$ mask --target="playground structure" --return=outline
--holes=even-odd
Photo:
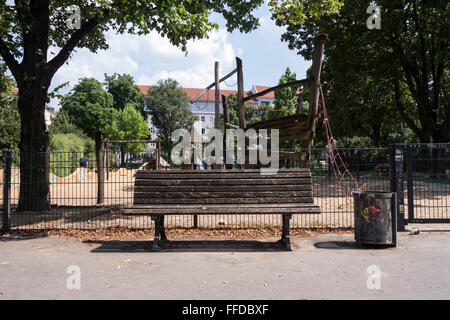
[[[245,214],[261,213],[282,215],[282,236],[280,242],[287,250],[291,250],[289,231],[292,214],[320,214],[320,206],[314,205],[311,172],[306,168],[318,119],[319,109],[320,76],[324,46],[328,38],[324,34],[316,39],[312,64],[312,77],[276,86],[244,98],[242,61],[236,57],[236,68],[219,80],[219,63],[215,62],[215,81],[201,92],[193,101],[197,99],[214,86],[215,90],[215,128],[219,129],[220,111],[219,107],[220,91],[219,84],[236,73],[238,90],[237,99],[237,110],[239,121],[238,129],[277,129],[282,136],[282,141],[301,140],[303,148],[301,152],[280,153],[280,159],[295,159],[300,161],[302,168],[295,170],[280,170],[275,174],[269,176],[261,175],[261,171],[252,169],[234,170],[221,169],[209,170],[175,170],[169,171],[147,170],[138,170],[136,174],[133,205],[124,209],[126,215],[149,215],[155,223],[155,235],[153,245],[154,250],[160,250],[159,243],[167,241],[164,229],[164,215],[192,214],[197,215]],[[245,117],[244,102],[273,91],[297,85],[308,83],[309,89],[309,111],[307,115],[299,114],[301,99],[295,115],[257,122],[246,126]],[[229,121],[229,112],[226,98],[223,97],[224,128],[236,128]],[[246,155],[244,167],[250,168]],[[228,137],[225,133],[224,143]]]
[[[250,129],[278,129],[280,136],[280,142],[298,140],[302,142],[302,149],[299,153],[294,151],[288,152],[280,152],[279,157],[280,160],[299,160],[301,168],[306,168],[308,162],[310,157],[310,153],[319,116],[320,72],[321,74],[322,59],[324,46],[327,40],[327,35],[320,35],[316,40],[312,63],[312,76],[308,78],[294,81],[287,83],[275,86],[248,96],[244,96],[242,60],[236,56],[236,68],[223,77],[219,79],[219,63],[215,61],[215,81],[208,86],[193,99],[191,103],[195,102],[209,90],[215,87],[215,122],[214,127],[219,130],[220,126],[219,120],[220,118],[220,97],[222,98],[224,128],[241,129],[245,130]],[[297,87],[303,84],[307,84],[309,89],[309,110],[308,114],[300,114],[302,103],[301,95],[298,93],[298,102],[296,114],[258,122],[249,124],[246,124],[244,103],[271,92],[285,88],[292,87]],[[239,122],[238,126],[230,123],[230,118],[228,105],[226,96],[220,94],[220,84],[235,74],[237,75],[237,111]],[[227,138],[225,131],[224,140],[224,145]]]

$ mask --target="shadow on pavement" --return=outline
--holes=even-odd
[[[0,235],[0,242],[10,242],[17,241],[32,240],[47,237],[44,235]]]
[[[320,242],[314,243],[314,247],[321,249],[337,250],[348,249],[360,250],[369,249],[384,249],[392,247],[389,245],[384,245],[366,244],[362,244],[361,248],[356,247],[356,245],[355,241],[327,241],[323,242]]]
[[[160,252],[257,252],[280,251],[284,251],[282,245],[276,242],[267,242],[252,240],[249,241],[243,240],[175,240],[162,243],[160,244],[161,250]],[[84,241],[84,243],[91,244],[99,244],[100,246],[92,250],[93,253],[98,253],[141,252],[151,252],[153,241]]]

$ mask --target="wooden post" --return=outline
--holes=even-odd
[[[296,114],[300,114],[303,102],[303,97],[301,92],[299,92],[297,99],[297,103]],[[295,165],[295,161],[294,159],[290,159],[286,162],[288,163],[287,167],[289,168],[293,168]],[[298,140],[294,139],[291,142],[291,151],[294,152],[295,152],[295,145],[297,141]]]
[[[159,138],[156,145],[156,170],[159,170],[160,165],[160,161],[161,151],[160,149],[161,147]]]
[[[219,77],[219,63],[217,60],[215,63],[215,123],[215,128],[218,129],[220,128],[220,112],[219,108],[220,100],[220,96]]]
[[[104,184],[105,179],[104,170],[104,156],[102,150],[103,143],[102,142],[101,135],[97,134],[95,141],[96,147],[96,154],[97,176],[97,204],[103,204],[104,202],[104,189],[105,191]]]
[[[110,165],[109,150],[109,141],[107,138],[104,143],[105,144],[105,148],[106,164],[106,180],[109,180],[109,169]]]
[[[308,122],[306,128],[307,131],[309,131],[309,138],[304,141],[302,146],[301,163],[301,167],[304,168],[306,167],[310,157],[310,149],[313,143],[314,135],[318,120],[319,106],[320,82],[320,77],[322,64],[322,60],[325,43],[326,43],[328,39],[327,35],[321,34],[315,41],[314,51],[313,55],[312,66],[312,79],[309,83],[309,107]]]
[[[224,129],[223,144],[224,160],[224,164],[226,169],[232,169],[232,164],[227,165],[226,162],[226,155],[227,151],[226,147],[227,131],[227,123],[230,123],[229,109],[228,106],[227,97],[224,95],[222,95],[222,100],[224,119]]]
[[[240,58],[236,57],[237,73],[237,84],[238,88],[237,99],[237,109],[239,120],[239,127],[242,129],[246,128],[245,127],[245,112],[243,98],[244,100],[244,85],[243,78],[242,61]]]

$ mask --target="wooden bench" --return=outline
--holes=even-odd
[[[166,171],[138,170],[135,177],[134,202],[133,206],[124,209],[124,214],[131,215],[150,215],[155,222],[155,235],[153,245],[153,250],[160,250],[159,241],[167,241],[164,229],[164,215],[202,214],[207,215],[250,214],[281,214],[283,224],[281,241],[287,250],[291,250],[289,231],[290,220],[293,214],[315,214],[320,213],[319,207],[314,205],[312,189],[312,179],[309,169],[300,169],[280,170],[274,175],[261,175],[260,170],[246,169],[242,170],[178,170]]]

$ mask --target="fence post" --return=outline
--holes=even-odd
[[[11,172],[12,154],[12,150],[5,150],[3,155],[4,159],[4,171],[3,194],[3,205],[2,232],[6,232],[10,230],[10,215],[11,193]]]
[[[404,188],[403,165],[403,145],[390,145],[390,186],[391,192],[397,192],[397,206],[396,210],[397,214],[397,231],[405,231],[405,225],[408,223],[405,221],[404,198]]]
[[[414,207],[413,174],[413,157],[412,150],[410,146],[411,145],[406,145],[406,160],[407,182],[407,187],[408,209],[408,220],[412,221],[414,218]]]

